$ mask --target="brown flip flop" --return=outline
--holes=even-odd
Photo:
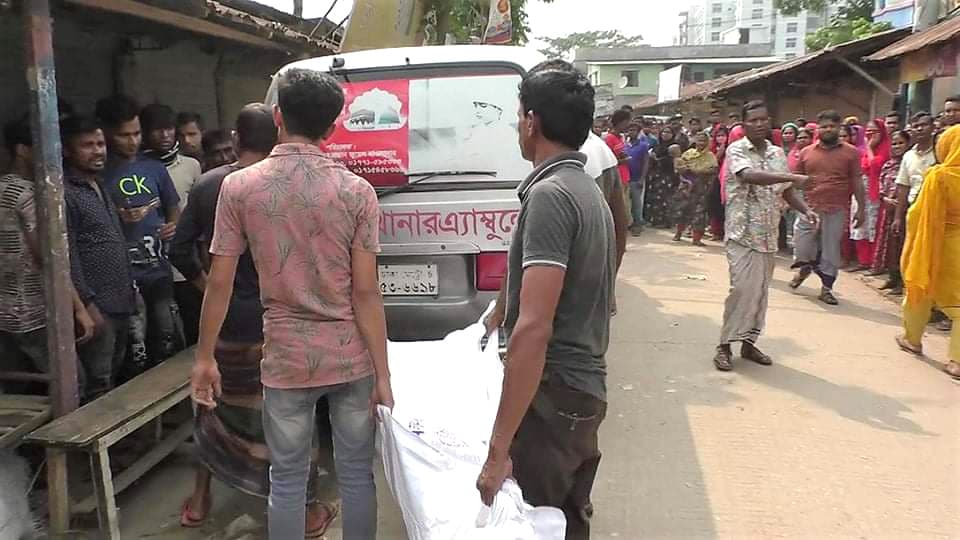
[[[185,528],[197,528],[201,527],[208,517],[212,504],[212,499],[208,496],[206,500],[205,508],[200,512],[196,512],[190,505],[191,498],[187,498],[182,505],[180,520],[181,526]]]
[[[917,347],[908,342],[904,335],[900,335],[896,337],[896,342],[900,348],[902,350],[916,356],[923,356],[923,350],[922,346]]]
[[[951,361],[944,367],[944,371],[956,380],[960,380],[960,363],[955,361]]]
[[[321,502],[317,505],[326,512],[326,519],[322,522],[320,526],[306,532],[304,536],[305,540],[321,540],[328,528],[339,515],[339,505],[323,502]]]

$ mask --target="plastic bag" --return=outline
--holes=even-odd
[[[512,479],[506,482],[490,508],[481,502],[475,484],[487,454],[488,444],[499,403],[503,374],[497,346],[497,335],[492,336],[485,351],[479,345],[485,332],[483,324],[479,323],[452,333],[440,341],[389,343],[389,357],[395,404],[393,411],[380,407],[381,450],[387,481],[401,509],[409,537],[415,540],[448,539],[489,540],[563,540],[566,523],[562,512],[554,508],[534,508],[524,503],[519,486]]]

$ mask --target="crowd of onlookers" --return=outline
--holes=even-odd
[[[686,234],[696,246],[701,244],[708,231],[710,240],[724,240],[724,159],[727,146],[746,135],[738,113],[730,113],[725,120],[719,110],[711,111],[707,126],[697,117],[687,119],[678,113],[665,121],[652,117],[635,116],[627,105],[608,117],[598,118],[594,128],[620,160],[620,174],[633,234],[639,234],[645,226],[676,229],[675,240],[682,241]],[[855,147],[860,155],[868,219],[858,228],[847,227],[847,236],[842,245],[843,269],[875,276],[889,276],[882,288],[895,296],[902,295],[903,287],[899,269],[906,211],[918,195],[925,171],[935,164],[934,137],[960,120],[960,96],[948,98],[941,113],[916,112],[907,120],[900,112],[891,111],[883,117],[864,122],[853,115],[843,118],[839,134],[840,140]],[[798,172],[801,150],[819,141],[818,122],[799,118],[773,127],[771,137],[773,143],[783,148],[792,172]],[[796,219],[795,213],[784,204],[778,248],[788,251]]]
[[[116,95],[97,101],[94,116],[77,115],[67,103],[60,106],[65,177],[64,181],[81,396],[89,401],[196,342],[204,282],[197,272],[188,280],[170,263],[168,250],[190,190],[203,172],[235,161],[234,134],[227,130],[204,131],[201,116],[159,104],[140,106],[128,96]],[[721,242],[725,236],[726,148],[746,135],[740,114],[712,110],[706,122],[677,114],[666,120],[636,115],[626,106],[595,123],[594,130],[616,156],[625,207],[624,215],[631,234],[639,235],[646,226],[674,230],[678,242],[689,236],[694,245],[702,245],[705,238]],[[882,287],[894,296],[904,294],[900,266],[907,209],[917,198],[926,170],[935,164],[935,136],[960,121],[960,97],[951,97],[938,115],[920,111],[907,118],[895,111],[865,123],[852,116],[839,121],[839,141],[857,150],[864,195],[863,220],[854,220],[861,210],[852,198],[841,241],[839,267],[850,271],[887,277]],[[34,189],[34,151],[27,115],[4,127],[4,143],[9,156],[8,173],[0,177],[0,371],[47,370],[46,319]],[[791,172],[803,172],[802,150],[820,141],[822,120],[795,119],[772,127],[770,141],[783,149]],[[794,211],[782,202],[779,250],[789,249],[791,237],[803,228]],[[833,305],[837,301],[827,286],[820,299]],[[942,329],[948,329],[951,321],[939,316]],[[794,284],[804,282],[802,267]]]
[[[779,235],[772,251],[793,249],[795,275],[789,286],[797,290],[813,272],[822,279],[819,300],[831,306],[839,303],[832,289],[840,270],[885,278],[880,288],[892,297],[904,296],[905,286],[902,270],[908,211],[918,199],[928,171],[944,159],[935,152],[938,137],[960,121],[960,95],[946,99],[941,113],[916,112],[907,117],[895,110],[868,122],[833,111],[821,111],[813,121],[803,118],[777,124],[763,114],[765,139],[783,154],[771,154],[758,161],[763,167],[778,168],[768,161],[785,158],[783,174],[806,178],[807,187],[795,185],[793,190],[818,216],[815,223],[799,214],[787,196],[779,199]],[[701,245],[708,230],[712,240],[723,241],[730,230],[730,180],[752,157],[737,156],[742,163],[731,165],[731,145],[747,137],[751,130],[739,113],[731,113],[724,123],[720,110],[712,110],[706,128],[698,117],[685,120],[679,113],[665,122],[654,118],[635,117],[628,106],[596,121],[594,129],[618,159],[631,233],[639,235],[645,226],[675,230],[674,240],[681,243],[688,234],[694,245]],[[933,318],[940,330],[950,331],[952,324],[948,317],[934,309]],[[752,142],[746,148],[765,153]]]
[[[59,106],[63,154],[65,214],[67,226],[81,401],[89,401],[196,342],[203,284],[199,280],[187,281],[168,260],[169,245],[192,187],[204,171],[235,161],[233,133],[223,130],[204,131],[202,117],[192,112],[177,112],[162,103],[141,106],[128,96],[117,95],[98,100],[93,116],[77,114],[68,103]],[[10,163],[0,181],[0,371],[47,371],[46,315],[42,274],[43,258],[38,237],[34,182],[35,150],[27,115],[5,125],[4,140]],[[5,390],[17,389],[7,383]]]

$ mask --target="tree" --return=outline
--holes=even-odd
[[[293,15],[297,17],[302,18],[303,16],[304,0],[293,0]]]
[[[829,24],[808,35],[805,40],[808,49],[812,51],[821,50],[829,46],[863,38],[893,28],[888,22],[878,23],[873,22],[874,0],[846,0],[840,5],[836,14],[831,17]],[[794,15],[804,9],[815,12],[822,12],[830,5],[835,4],[829,0],[774,0],[775,7],[787,15]]]
[[[836,18],[827,26],[819,29],[806,37],[807,48],[812,51],[821,50],[829,46],[863,38],[881,32],[891,29],[892,25],[888,22],[876,23],[864,18],[849,20]]]
[[[551,58],[565,58],[577,48],[595,48],[636,46],[641,44],[643,37],[639,35],[631,36],[626,36],[615,30],[607,30],[605,31],[595,31],[577,32],[564,37],[545,37],[541,39],[548,44],[547,48],[540,51]]]
[[[489,0],[427,0],[425,4],[425,12],[436,14],[438,31],[436,39],[439,43],[443,42],[445,34],[450,33],[454,35],[459,43],[469,42],[474,38],[482,37],[487,23],[489,4]],[[528,35],[530,30],[525,6],[528,0],[510,0],[513,34],[513,44],[520,45],[526,44],[529,39]],[[551,3],[555,0],[536,0],[546,3]]]
[[[774,7],[786,15],[794,15],[803,9],[819,13],[824,11],[828,6],[837,3],[829,0],[774,0]],[[861,18],[872,21],[872,16],[874,9],[874,0],[845,0],[839,8],[838,17],[852,21]]]

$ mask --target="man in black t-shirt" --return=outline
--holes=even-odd
[[[588,80],[571,66],[554,62],[533,68],[520,85],[519,125],[521,153],[537,167],[518,188],[522,205],[509,256],[507,285],[487,328],[503,323],[509,337],[503,391],[486,462],[476,484],[485,504],[490,505],[511,469],[528,502],[536,506],[553,506],[562,509],[567,519],[566,538],[589,538],[590,494],[600,460],[598,429],[606,414],[606,360],[617,258],[612,214],[594,180],[583,169],[587,157],[576,151],[585,142],[592,123],[594,92]]]

